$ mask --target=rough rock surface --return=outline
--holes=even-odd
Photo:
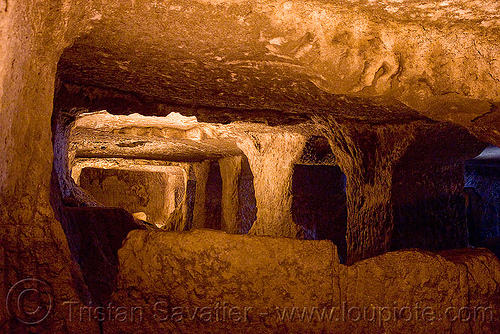
[[[241,217],[239,217],[240,201],[239,193],[240,189],[239,185],[240,181],[242,165],[242,156],[236,156],[225,158],[219,160],[220,171],[222,180],[222,192],[221,207],[222,205],[221,230],[222,230],[228,233],[238,234],[242,229]]]
[[[130,230],[146,228],[137,224],[131,214],[122,209],[112,208],[67,208],[65,213],[69,221],[65,228],[65,232],[68,238],[72,253],[82,269],[82,274],[91,296],[94,305],[105,305],[116,285],[116,278],[118,271],[118,251]]]
[[[254,185],[257,210],[257,219],[250,230],[249,234],[288,237],[299,237],[302,233],[302,229],[293,222],[291,209],[292,205],[292,198],[291,191],[293,171],[293,166],[300,158],[308,136],[301,133],[278,128],[273,128],[256,125],[248,125],[241,129],[237,124],[233,126],[240,131],[234,135],[239,137],[237,144],[247,157],[254,179]]]
[[[52,119],[53,145],[54,162],[53,160],[53,168],[57,176],[57,179],[61,193],[63,202],[72,206],[92,206],[96,207],[101,206],[93,197],[75,184],[76,179],[72,177],[73,172],[72,168],[74,164],[76,153],[72,148],[71,139],[71,134],[74,128],[77,115],[81,112],[81,109],[73,108],[68,111],[60,109],[56,104]]]
[[[114,306],[140,306],[143,311],[142,321],[116,323],[108,322],[104,324],[105,332],[113,333],[132,332],[144,333],[163,331],[186,333],[194,331],[233,333],[246,333],[250,332],[273,333],[327,332],[332,333],[497,333],[500,297],[500,261],[487,250],[464,249],[438,254],[415,250],[392,252],[347,267],[339,264],[335,247],[328,241],[305,241],[280,238],[229,235],[221,232],[199,230],[191,232],[178,233],[145,231],[131,232],[120,252],[120,272],[118,288],[113,295]],[[336,310],[330,322],[326,317],[320,322],[319,313],[310,321],[307,314],[301,321],[299,314],[281,321],[278,310],[305,310]],[[458,321],[458,311],[466,319],[466,311],[475,307],[487,308],[484,320],[478,315],[475,320]],[[236,306],[240,312],[239,316],[234,312],[229,318],[227,310]],[[223,320],[223,306],[227,306]],[[245,306],[248,314],[244,319]]]
[[[78,129],[73,132],[71,141],[74,147],[76,157],[85,158],[112,158],[110,157],[122,158],[135,157],[141,159],[177,161],[202,161],[206,159],[217,159],[242,153],[232,142],[222,142],[215,140],[197,141],[182,139],[171,138],[167,139],[159,138],[146,138],[143,136],[127,134],[112,134],[101,131],[89,129],[85,130]]]
[[[0,329],[5,332],[96,333],[98,329],[95,323],[70,322],[62,302],[70,299],[83,306],[86,287],[80,285],[81,273],[71,258],[67,241],[60,223],[55,219],[49,196],[52,158],[50,119],[53,111],[54,85],[59,60],[59,75],[63,80],[86,86],[95,85],[140,95],[147,102],[165,98],[164,104],[185,104],[208,117],[222,109],[220,118],[239,117],[228,108],[258,109],[254,116],[277,120],[282,113],[293,117],[300,112],[325,112],[377,123],[428,117],[463,125],[483,140],[500,146],[498,101],[500,88],[498,55],[499,43],[498,3],[492,0],[460,1],[291,1],[277,3],[273,1],[207,0],[174,2],[99,0],[90,2],[78,0],[35,1],[31,0],[2,0],[0,5],[0,167],[1,275],[0,299],[4,300],[11,286],[21,278],[34,277],[46,281],[53,289],[54,311],[48,321],[36,328],[23,325],[0,307]],[[480,267],[475,261],[470,276]],[[496,277],[496,269],[490,268],[490,277]],[[486,278],[476,286],[485,288]]]
[[[192,169],[195,177],[196,183],[196,194],[194,207],[193,212],[193,228],[201,228],[205,227],[206,215],[206,188],[207,184],[210,165],[210,161],[206,160],[206,161],[192,164]]]
[[[1,157],[0,168],[0,269],[1,274],[0,297],[2,304],[0,308],[0,332],[23,333],[35,331],[42,333],[69,332],[99,333],[96,322],[83,324],[69,321],[63,302],[71,300],[82,306],[86,301],[83,297],[80,302],[79,289],[87,289],[79,284],[82,276],[70,255],[67,241],[60,223],[54,217],[49,198],[52,166],[51,117],[57,61],[64,47],[68,46],[71,39],[85,29],[84,13],[79,12],[81,8],[80,3],[56,1],[49,3],[25,1],[3,1],[0,16],[0,152]],[[52,289],[54,306],[49,318],[35,329],[18,321],[4,306],[8,291],[16,282],[26,278],[34,278],[46,282]]]
[[[182,1],[174,5],[141,1],[125,4],[112,1],[96,3],[90,8],[93,29],[64,53],[58,70],[63,80],[74,83],[130,91],[165,103],[238,109],[283,110],[300,112],[323,111],[377,120],[424,116],[439,120],[450,120],[465,126],[486,141],[498,141],[497,134],[487,130],[498,124],[499,78],[499,65],[495,57],[499,49],[497,3],[487,0],[471,3],[463,1],[441,2],[432,0],[395,2],[381,1],[349,1],[335,2],[327,1],[285,2],[277,4],[271,1],[200,1],[191,2]]]
[[[142,212],[146,215],[143,220],[158,226],[162,226],[166,224],[170,213],[176,209],[175,190],[171,182],[174,177],[178,177],[183,178],[182,171],[179,167],[182,175],[172,175],[172,180],[169,174],[158,172],[144,172],[115,169],[108,169],[86,168],[82,170],[80,181],[80,186],[91,194],[94,198],[107,207],[117,207],[125,209],[131,213]],[[184,190],[184,183],[182,179],[180,189]],[[183,193],[178,192],[182,199]]]
[[[419,121],[407,123],[382,125],[370,125],[362,123],[355,123],[329,116],[323,118],[315,116],[318,125],[322,127],[336,157],[339,166],[347,177],[346,188],[348,217],[347,228],[347,261],[350,263],[391,250],[417,246],[426,249],[435,250],[464,247],[468,245],[465,205],[463,190],[463,165],[465,160],[473,157],[480,153],[484,146],[472,138],[469,133],[461,128],[449,124]]]

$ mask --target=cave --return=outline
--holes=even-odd
[[[500,67],[499,3],[492,1],[280,1],[216,0],[50,1],[0,0],[0,189],[1,249],[0,333],[302,333],[498,333],[500,326]]]

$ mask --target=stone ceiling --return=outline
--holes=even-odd
[[[232,0],[123,1],[93,1],[88,8],[91,24],[87,32],[64,51],[59,63],[59,78],[66,84],[133,94],[149,101],[190,109],[186,114],[205,120],[203,116],[225,114],[224,121],[238,120],[240,112],[231,115],[223,110],[251,111],[258,120],[263,112],[274,123],[290,123],[303,121],[302,115],[329,113],[338,117],[373,123],[402,122],[425,118],[440,121],[450,121],[464,126],[481,140],[500,145],[500,134],[493,131],[500,123],[500,63],[497,59],[500,49],[500,25],[499,4],[494,1],[255,1]]]
[[[268,110],[289,113],[324,113],[371,122],[399,122],[425,117],[440,121],[450,121],[464,126],[481,139],[498,144],[498,139],[487,128],[500,122],[500,63],[497,59],[500,49],[499,29],[500,25],[499,4],[494,1],[248,1],[239,0],[118,1],[92,1],[89,8],[92,23],[90,29],[65,50],[59,64],[59,77],[66,83],[129,92],[169,105],[247,110]]]

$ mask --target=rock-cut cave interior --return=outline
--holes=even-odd
[[[0,333],[446,333],[500,333],[500,3],[496,1],[432,0],[91,0],[0,0],[0,275]]]

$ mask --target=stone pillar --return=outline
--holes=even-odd
[[[201,228],[205,227],[206,213],[205,201],[206,199],[206,187],[210,165],[210,161],[206,160],[205,161],[193,164],[192,166],[196,181],[196,190],[194,207],[193,212],[193,219],[192,228]]]
[[[171,230],[181,231],[185,230],[187,225],[188,210],[187,199],[187,186],[189,174],[190,166],[188,163],[181,163],[180,166],[182,169],[182,173],[173,175],[170,175],[169,181],[172,183],[173,199],[173,204],[175,209],[171,215],[171,221],[174,222],[175,228]]]
[[[463,162],[481,152],[482,145],[464,129],[449,124],[419,121],[397,124],[379,125],[340,120],[327,116],[314,118],[323,130],[329,141],[338,163],[347,178],[346,187],[348,217],[346,238],[347,242],[347,262],[351,263],[396,249],[416,247],[432,250],[462,247],[467,245],[467,230],[465,222],[465,204],[463,194]]]
[[[166,174],[165,176],[166,180],[165,195],[164,193],[165,199],[165,213],[167,217],[173,212],[174,212],[176,208],[175,193],[175,187],[176,185],[174,181],[175,181],[176,175]]]
[[[291,188],[294,165],[300,157],[306,142],[306,137],[301,134],[289,132],[279,129],[274,129],[270,131],[246,131],[247,135],[238,145],[247,157],[254,177],[254,185],[257,208],[257,218],[248,234],[287,237],[300,237],[302,231],[300,227],[293,222],[291,210],[292,201]]]
[[[102,206],[98,201],[77,185],[71,176],[71,170],[74,163],[76,150],[70,148],[70,135],[75,123],[75,119],[82,110],[75,108],[68,111],[58,109],[54,111],[52,129],[53,127],[53,155],[54,153],[53,167],[57,175],[57,179],[62,197],[64,203],[71,206],[91,206],[98,207]]]
[[[242,156],[234,156],[228,157],[219,160],[220,171],[222,180],[222,198],[221,202],[222,210],[221,229],[227,233],[236,234],[241,233],[241,219],[238,214],[240,205],[239,200],[239,186],[241,174],[242,162]]]
[[[188,177],[186,185],[186,219],[185,230],[191,230],[192,228],[193,222],[194,208],[196,196],[196,178],[193,170],[191,163],[188,172]]]

